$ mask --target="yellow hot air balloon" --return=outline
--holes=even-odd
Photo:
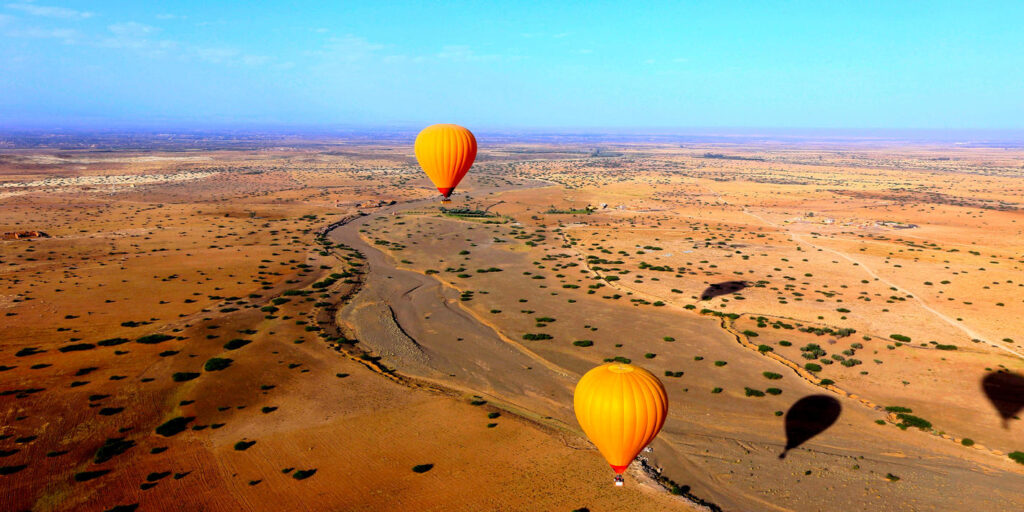
[[[451,194],[474,162],[477,150],[477,144],[474,136],[468,129],[454,124],[435,124],[423,129],[415,139],[414,150],[418,162],[441,194],[444,202],[449,202]]]
[[[640,451],[653,440],[662,427],[667,415],[667,394],[660,380],[645,369],[628,364],[610,363],[594,368],[586,373],[577,384],[574,394],[574,409],[579,424],[617,474],[621,475]],[[621,486],[621,477],[616,476],[616,483]]]

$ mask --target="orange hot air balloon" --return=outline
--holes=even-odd
[[[653,440],[662,427],[666,418],[668,405],[666,391],[659,379],[646,370],[629,364],[611,363],[593,368],[580,379],[574,391],[574,409],[579,424],[617,474],[621,475],[640,451]],[[616,483],[621,486],[621,477],[616,476]]]
[[[473,164],[477,150],[477,144],[474,136],[468,129],[452,124],[435,124],[423,129],[415,139],[414,150],[418,162],[441,194],[444,202],[449,202],[451,194]]]

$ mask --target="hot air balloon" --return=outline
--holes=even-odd
[[[418,162],[441,194],[443,202],[449,202],[451,194],[473,164],[477,150],[477,144],[474,136],[468,129],[454,124],[436,124],[427,127],[420,132],[415,141],[414,150]]]
[[[594,368],[586,373],[577,384],[574,394],[574,407],[577,420],[587,436],[596,446],[615,472],[615,485],[622,485],[622,474],[640,451],[653,440],[662,427],[667,415],[667,395],[664,387],[657,377],[646,370],[629,364],[609,363]]]

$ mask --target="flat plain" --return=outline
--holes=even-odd
[[[845,143],[756,143],[524,142],[482,139],[478,161],[446,210],[416,165],[409,140],[276,140],[53,144],[38,141],[0,146],[0,255],[0,510],[16,510],[1015,510],[1024,506],[1024,395],[1024,149],[854,141]],[[572,386],[585,371],[606,360],[632,361],[662,377],[671,405],[663,433],[631,468],[623,488],[612,487],[610,470],[579,429],[572,412]],[[786,452],[785,415],[799,399],[817,394],[832,398],[842,408],[837,422]]]

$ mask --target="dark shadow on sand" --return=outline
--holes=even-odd
[[[1024,406],[1024,376],[1015,373],[1003,371],[989,373],[981,381],[982,389],[1001,417],[1004,428],[1009,428],[1008,421],[1015,418]]]
[[[718,296],[731,294],[739,291],[749,286],[748,282],[742,281],[729,281],[725,282],[712,284],[701,293],[701,300],[708,300]]]
[[[828,429],[838,419],[842,408],[838,400],[828,395],[811,395],[800,399],[790,407],[785,416],[785,430],[787,441],[784,451],[779,455],[780,459],[784,458],[789,450],[798,447],[808,440]]]

